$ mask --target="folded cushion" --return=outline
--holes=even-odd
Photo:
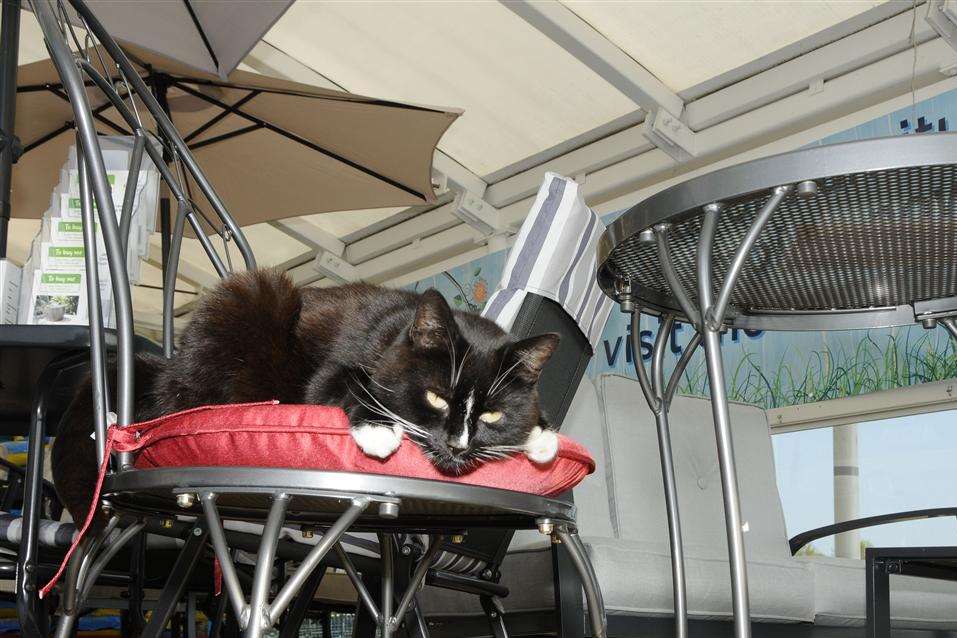
[[[136,452],[135,466],[139,469],[188,466],[270,467],[368,473],[452,482],[503,489],[547,496],[567,491],[595,469],[594,462],[584,447],[560,435],[560,447],[555,459],[544,466],[533,463],[522,454],[483,463],[470,472],[460,475],[443,474],[424,455],[418,445],[406,438],[395,453],[385,460],[366,456],[352,439],[348,418],[341,409],[325,406],[268,403],[210,406],[188,410],[114,431],[113,450]]]

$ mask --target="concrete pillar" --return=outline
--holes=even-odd
[[[860,518],[859,476],[857,424],[834,426],[833,429],[834,521],[839,522]],[[835,535],[835,557],[860,559],[860,533],[856,530]]]

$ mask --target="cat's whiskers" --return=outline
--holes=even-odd
[[[353,377],[353,379],[356,383],[376,405],[371,405],[354,393],[350,385],[350,394],[362,405],[372,412],[391,420],[393,423],[401,425],[408,432],[415,435],[420,438],[426,438],[429,436],[427,431],[419,425],[415,424],[400,416],[386,406],[363,384],[357,378]]]
[[[465,364],[470,353],[472,348],[472,344],[469,344],[456,371],[454,373],[452,383],[453,388],[457,386],[460,380],[462,374],[464,370]]]
[[[493,396],[504,388],[502,384],[509,374],[515,370],[518,366],[524,362],[524,358],[519,358],[515,363],[510,366],[507,370],[496,378],[489,390],[489,396]]]

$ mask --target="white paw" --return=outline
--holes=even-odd
[[[552,461],[557,454],[559,446],[559,440],[557,434],[550,430],[544,430],[540,427],[536,426],[532,431],[526,443],[525,450],[526,456],[533,462],[539,464],[546,464]]]
[[[403,429],[401,425],[397,424],[390,426],[364,424],[351,428],[351,433],[358,446],[366,455],[382,459],[388,458],[399,448],[403,435]]]

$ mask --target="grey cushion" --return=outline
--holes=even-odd
[[[646,616],[669,615],[673,614],[673,599],[670,554],[666,543],[649,544],[630,541],[585,537],[585,541],[600,582],[608,613],[626,613]],[[752,617],[756,620],[778,622],[809,621],[813,619],[813,587],[811,574],[806,566],[789,559],[749,559],[748,574]],[[722,557],[715,557],[711,551],[702,556],[686,548],[686,575],[688,590],[688,611],[691,618],[710,619],[729,619],[731,615],[731,593],[728,561]]]
[[[655,422],[636,381],[617,375],[603,375],[597,380],[604,411],[609,454],[611,513],[616,537],[647,543],[667,542],[668,535]],[[687,546],[696,546],[716,557],[727,557],[722,494],[710,401],[698,398],[676,397],[671,408],[672,443],[684,540]],[[730,407],[734,448],[737,465],[743,517],[747,527],[745,539],[748,556],[784,560],[790,557],[782,508],[776,484],[770,435],[764,411],[752,406],[732,403]],[[589,528],[582,528],[582,534],[598,535]]]
[[[807,565],[813,575],[815,598],[815,622],[824,625],[849,626],[863,626],[865,622],[865,563],[861,560],[816,556],[794,558],[795,562]],[[957,583],[903,576],[891,575],[890,580],[890,601],[892,625],[899,628],[957,629]]]

